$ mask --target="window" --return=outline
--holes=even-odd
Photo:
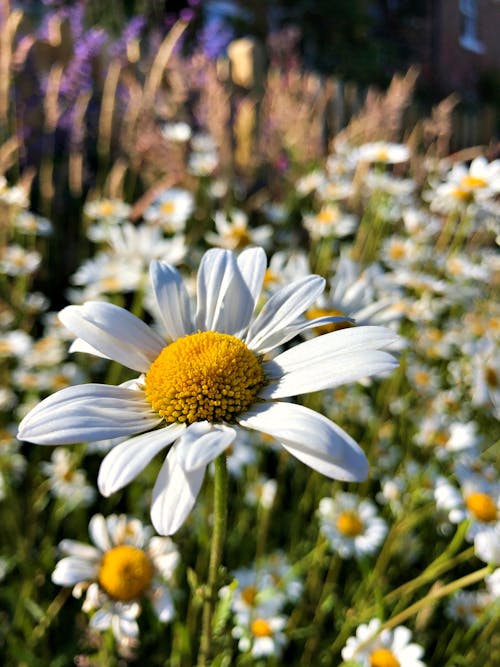
[[[478,0],[459,0],[460,22],[460,43],[463,48],[474,52],[480,54],[484,53],[485,48],[478,37]]]

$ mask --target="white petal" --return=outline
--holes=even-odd
[[[142,392],[115,386],[89,383],[65,388],[46,398],[27,414],[19,426],[18,438],[39,444],[59,445],[80,442],[95,441],[125,436],[151,429],[159,423],[160,419],[151,409]]]
[[[380,350],[400,338],[390,330],[383,327],[355,327],[322,335],[293,347],[279,355],[264,367],[269,376],[279,378],[278,383],[269,385],[259,394],[265,398],[280,398],[334,387],[366,377],[386,373],[394,369],[399,364],[391,354]]]
[[[170,535],[176,532],[184,522],[189,514],[195,502],[203,480],[205,469],[201,468],[189,473],[185,472],[177,461],[176,445],[170,451],[160,471],[153,490],[151,513],[151,520],[157,532],[161,535]]]
[[[367,477],[368,465],[365,455],[357,443],[337,425],[318,413],[303,406],[287,403],[266,403],[247,412],[238,419],[241,426],[254,429],[273,436],[291,453],[309,466],[330,478],[346,481],[362,481]]]
[[[266,255],[262,248],[250,248],[241,252],[237,258],[237,264],[246,287],[245,294],[245,309],[242,308],[237,318],[240,326],[234,329],[233,335],[243,336],[247,328],[252,316],[261,293],[262,287],[264,280],[267,262]]]
[[[309,329],[333,323],[348,322],[354,323],[353,319],[341,316],[325,316],[310,320],[294,322],[283,329],[280,329],[269,335],[266,339],[266,350],[271,350],[281,345],[290,340],[299,334]]]
[[[164,326],[168,338],[175,340],[195,331],[191,313],[190,298],[179,272],[172,266],[166,263],[158,261],[152,261],[150,267],[150,275],[159,317]]]
[[[172,598],[167,588],[163,587],[161,589],[157,589],[152,597],[153,606],[154,606],[157,617],[161,622],[165,623],[171,620],[174,615],[174,607]]]
[[[76,338],[70,346],[68,351],[71,353],[77,352],[91,354],[106,359],[110,359],[109,357],[103,354],[98,350],[97,350],[81,338]]]
[[[105,552],[112,548],[112,546],[106,520],[102,514],[96,514],[90,519],[89,526],[89,535],[94,544],[103,552]]]
[[[108,609],[98,609],[92,616],[89,623],[92,628],[99,630],[105,630],[109,628],[114,617]]]
[[[250,327],[246,340],[248,347],[261,353],[267,352],[275,346],[268,341],[276,336],[276,332],[284,329],[295,320],[314,302],[324,289],[325,281],[319,276],[311,275],[292,283],[272,295]]]
[[[83,560],[96,561],[102,557],[102,552],[94,547],[90,545],[69,539],[63,539],[58,546],[59,550],[66,555],[76,557]]]
[[[230,251],[215,248],[207,251],[201,261],[197,278],[197,300],[196,325],[199,330],[219,330],[217,323],[221,316],[221,311],[226,293],[237,271],[234,256]]]
[[[267,264],[266,255],[262,248],[248,248],[240,253],[237,259],[237,263],[244,280],[252,296],[255,305],[259,298],[262,288]]]
[[[59,313],[59,318],[64,325],[78,337],[82,339],[102,354],[128,367],[141,372],[146,372],[151,364],[164,347],[164,340],[143,322],[127,311],[110,303],[90,301],[80,306],[68,306]]]
[[[82,560],[77,557],[67,557],[58,562],[55,569],[52,574],[52,582],[61,586],[72,586],[80,582],[93,581],[97,576],[96,565],[88,561]]]
[[[190,472],[206,466],[227,448],[234,440],[236,436],[236,432],[233,428],[223,425],[213,425],[205,421],[192,424],[180,438],[176,445],[178,463],[186,472]]]
[[[101,464],[98,477],[98,486],[101,494],[107,497],[127,484],[139,474],[159,451],[171,443],[185,431],[186,426],[182,424],[171,424],[170,426],[146,433],[127,440],[117,445],[106,455]]]

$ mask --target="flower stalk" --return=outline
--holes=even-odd
[[[226,455],[224,451],[214,462],[214,517],[208,577],[202,615],[202,631],[198,661],[198,667],[204,667],[210,663],[213,632],[212,623],[216,595],[218,574],[226,531],[227,517],[227,492],[228,480]]]

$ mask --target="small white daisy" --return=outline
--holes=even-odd
[[[98,513],[92,517],[89,523],[89,533],[94,546],[67,539],[59,543],[59,549],[65,556],[57,564],[52,576],[52,581],[59,586],[73,587],[73,595],[78,598],[86,591],[83,610],[93,613],[89,626],[99,630],[104,630],[111,627],[118,642],[127,637],[137,638],[139,632],[136,619],[140,613],[142,597],[149,597],[160,622],[170,622],[174,615],[174,607],[168,583],[172,581],[179,559],[177,548],[170,538],[151,536],[151,531],[138,520],[122,515],[111,515],[106,518]]]
[[[412,632],[404,626],[399,626],[392,630],[380,630],[381,623],[379,619],[372,619],[369,623],[360,625],[356,631],[356,635],[348,638],[346,645],[342,650],[342,657],[345,661],[352,660],[357,662],[362,667],[425,667],[425,663],[421,659],[425,650],[419,645],[411,642]]]
[[[52,453],[51,462],[42,462],[41,466],[43,473],[47,476],[52,494],[57,497],[65,501],[70,509],[79,505],[88,506],[94,499],[95,495],[95,491],[87,482],[85,472],[75,467],[75,460],[70,451],[62,447],[58,447]]]
[[[144,220],[149,223],[158,225],[169,232],[183,231],[187,220],[193,211],[194,205],[194,197],[190,191],[180,188],[170,188],[161,193],[149,207],[144,212]]]
[[[381,141],[363,144],[353,151],[353,159],[363,162],[390,164],[395,164],[407,162],[410,157],[410,150],[406,145]]]
[[[259,247],[243,251],[238,257],[228,250],[213,249],[204,254],[198,274],[197,307],[194,314],[185,282],[173,266],[157,261],[151,263],[151,278],[162,335],[128,312],[110,303],[90,302],[82,306],[67,306],[60,314],[61,321],[78,337],[71,349],[110,358],[141,373],[137,379],[118,387],[100,384],[76,385],[50,396],[29,413],[20,424],[18,438],[36,443],[54,445],[131,436],[108,452],[100,467],[98,486],[106,497],[134,479],[161,450],[172,444],[153,489],[151,519],[159,534],[172,534],[181,526],[195,503],[207,465],[236,441],[236,425],[273,436],[285,449],[307,465],[330,477],[352,482],[366,478],[368,465],[364,454],[358,444],[332,421],[308,408],[282,399],[308,392],[331,388],[369,376],[388,374],[398,363],[386,350],[399,341],[397,335],[383,327],[359,327],[325,334],[290,348],[270,360],[270,353],[308,328],[331,322],[332,318],[304,321],[301,317],[324,289],[324,279],[311,274],[274,293],[257,315],[253,315],[262,287],[266,266],[265,254]]]
[[[366,499],[361,499],[353,494],[341,492],[333,498],[326,497],[320,500],[318,512],[320,524],[320,530],[328,540],[333,550],[339,553],[341,558],[360,557],[374,553],[382,544],[387,533],[387,523],[377,515],[377,509],[374,503]]]

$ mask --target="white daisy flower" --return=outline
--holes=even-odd
[[[140,598],[149,597],[160,622],[168,622],[174,617],[174,606],[167,582],[171,581],[179,560],[178,550],[170,538],[151,536],[151,531],[138,520],[122,515],[111,515],[107,518],[98,513],[92,517],[89,523],[89,533],[94,546],[67,539],[59,543],[59,549],[66,556],[57,563],[51,581],[60,586],[73,587],[73,596],[79,598],[86,591],[83,607],[84,612],[94,612],[89,625],[98,630],[112,629],[118,642],[128,637],[135,638],[140,634],[136,620],[141,610]]]
[[[344,237],[354,232],[358,224],[358,218],[354,215],[343,212],[338,205],[332,203],[323,205],[318,213],[310,214],[305,214],[303,221],[304,228],[308,231],[312,239],[317,240],[327,237]]]
[[[360,327],[330,333],[297,345],[270,359],[268,354],[308,328],[331,322],[332,317],[306,321],[298,318],[315,301],[324,288],[324,279],[312,274],[275,292],[255,317],[253,313],[260,294],[266,268],[265,252],[255,247],[236,256],[228,250],[212,249],[203,256],[198,274],[197,309],[193,314],[187,288],[175,267],[155,260],[151,265],[151,276],[162,336],[127,311],[110,303],[90,302],[80,306],[67,306],[60,314],[61,321],[78,337],[71,350],[90,352],[119,362],[141,374],[137,380],[117,387],[96,383],[67,388],[45,399],[21,421],[18,438],[36,443],[54,445],[132,436],[109,451],[101,465],[98,481],[100,492],[107,497],[133,480],[161,450],[172,444],[153,489],[151,514],[153,525],[160,534],[172,534],[181,526],[195,503],[207,465],[234,443],[237,432],[234,425],[273,436],[285,449],[307,465],[329,477],[346,481],[361,481],[368,475],[366,456],[354,440],[329,419],[301,405],[283,401],[295,395],[330,388],[373,375],[387,374],[398,362],[385,350],[398,341],[397,335],[384,327]]]
[[[248,246],[256,244],[266,247],[271,239],[273,232],[273,228],[269,225],[262,225],[253,229],[249,227],[247,214],[241,210],[233,209],[230,213],[229,218],[223,211],[216,211],[214,218],[217,233],[209,232],[205,235],[207,242],[214,246],[225,248],[232,250],[240,250]]]
[[[35,272],[38,268],[42,259],[40,254],[36,250],[29,251],[17,244],[12,244],[2,250],[0,256],[0,271],[9,276],[22,276],[29,275]]]
[[[333,550],[339,553],[341,558],[360,557],[374,553],[382,544],[387,533],[387,524],[382,518],[378,516],[375,504],[368,500],[359,498],[353,494],[341,492],[333,498],[326,497],[320,500],[318,511],[321,532],[325,535]]]
[[[328,296],[322,295],[317,306],[310,309],[306,315],[308,317],[316,317],[330,315],[344,316],[353,319],[357,325],[385,325],[398,320],[402,318],[401,298],[400,287],[392,285],[388,287],[384,279],[385,275],[379,264],[372,264],[363,269],[359,264],[344,255],[339,260],[335,274],[330,283],[330,291]],[[331,331],[337,328],[344,328],[350,326],[348,320],[335,325],[326,325],[325,331]]]
[[[444,477],[439,477],[436,481],[434,493],[437,508],[447,511],[450,522],[457,524],[467,519],[471,522],[466,536],[467,540],[472,542],[478,533],[500,525],[500,484],[497,480],[491,481],[482,476],[471,471],[466,475],[463,471],[459,489]]]
[[[93,220],[105,220],[114,223],[127,219],[131,209],[130,205],[119,199],[112,199],[104,198],[85,203],[84,214]]]
[[[166,230],[170,232],[183,231],[187,220],[193,211],[194,205],[194,197],[190,191],[180,188],[170,188],[162,192],[156,200],[148,207],[144,213],[144,220],[150,223],[159,225]]]
[[[406,145],[381,141],[365,143],[353,151],[353,157],[356,161],[373,163],[376,162],[386,164],[395,164],[407,162],[410,157],[410,150]]]
[[[75,467],[75,461],[70,451],[63,447],[59,447],[53,450],[51,458],[51,462],[42,462],[41,467],[42,471],[48,478],[50,488],[54,496],[60,498],[66,502],[69,507],[75,507],[79,505],[88,505],[94,500],[95,494],[94,488],[88,485],[85,472]]]
[[[232,636],[238,640],[238,649],[244,653],[250,652],[253,657],[257,658],[274,656],[278,657],[281,655],[283,648],[287,643],[287,638],[283,631],[288,620],[286,616],[269,614],[265,610],[261,613],[258,613],[255,618],[248,617],[238,618],[235,626],[232,631]]]
[[[342,650],[342,657],[345,661],[352,660],[357,662],[363,667],[425,667],[425,663],[420,660],[424,652],[422,647],[415,643],[411,643],[412,632],[404,626],[399,626],[392,630],[379,630],[381,623],[379,619],[372,619],[369,623],[360,625],[356,631],[356,635],[348,638],[346,645]]]

